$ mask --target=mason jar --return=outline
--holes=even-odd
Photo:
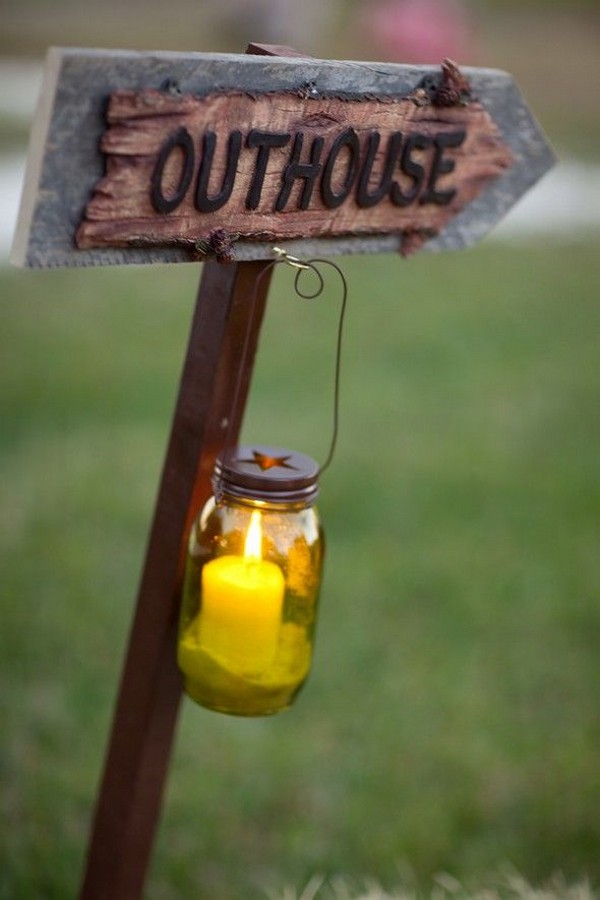
[[[199,704],[221,712],[244,716],[270,715],[290,707],[306,679],[311,667],[324,549],[323,535],[315,503],[318,492],[319,465],[308,456],[278,447],[244,446],[229,451],[217,461],[213,477],[214,493],[198,516],[190,535],[178,640],[178,662],[188,695]]]

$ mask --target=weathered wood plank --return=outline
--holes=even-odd
[[[396,101],[413,93],[424,77],[438,73],[439,67],[418,67],[389,64],[184,53],[140,53],[67,49],[52,49],[48,56],[46,85],[26,178],[26,191],[13,252],[15,264],[39,267],[190,261],[189,251],[178,246],[77,249],[73,239],[95,187],[107,172],[100,142],[106,127],[105,113],[109,97],[116,91],[172,90],[197,99],[228,92],[305,94],[316,89],[317,96],[373,97]],[[551,150],[509,74],[490,69],[465,69],[473,94],[496,125],[502,142],[508,147],[514,163],[493,179],[425,245],[427,250],[454,249],[469,245],[487,233],[512,205],[555,161]],[[402,235],[315,238],[304,237],[286,242],[286,250],[297,255],[392,251],[401,249]],[[271,257],[271,245],[241,239],[235,247],[238,260]]]
[[[207,239],[215,228],[239,234],[243,238],[273,242],[292,238],[389,233],[434,235],[512,163],[511,153],[501,140],[496,126],[478,101],[446,109],[422,104],[412,96],[382,102],[374,99],[343,100],[285,93],[254,96],[232,92],[200,98],[155,91],[115,92],[111,97],[106,118],[110,124],[100,144],[107,157],[107,173],[97,184],[76,237],[79,248],[130,246],[141,240],[160,242]],[[161,203],[168,198],[169,211],[157,210],[152,200],[155,182]],[[154,177],[163,147],[170,148],[158,180]],[[198,151],[208,133],[212,157]],[[260,145],[261,135],[277,141],[276,146]],[[261,152],[268,153],[264,174],[259,164]],[[258,139],[250,148],[250,135]],[[182,148],[172,140],[186,141]]]

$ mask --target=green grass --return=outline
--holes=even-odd
[[[317,872],[355,881],[371,876],[390,891],[409,865],[417,882],[427,887],[439,870],[468,883],[508,860],[534,884],[561,870],[567,879],[600,881],[600,714],[600,573],[599,260],[596,241],[569,245],[492,245],[455,255],[344,260],[351,293],[343,362],[340,442],[334,464],[324,478],[320,506],[328,537],[328,555],[314,672],[294,710],[272,720],[240,721],[185,704],[147,891],[148,899],[206,897],[212,900],[282,896],[286,885],[301,890]],[[191,312],[198,270],[186,267],[29,273],[0,269],[2,626],[0,630],[1,768],[5,828],[0,839],[0,898],[67,898],[75,893]],[[293,300],[282,272],[272,294],[246,427],[249,439],[282,442],[324,458],[331,428],[332,371],[337,295],[311,304]]]

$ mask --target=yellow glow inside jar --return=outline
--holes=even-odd
[[[323,538],[314,501],[317,491],[318,465],[308,457],[273,448],[238,448],[234,457],[217,463],[215,486],[219,488],[220,499],[210,498],[191,532],[181,615],[178,660],[187,693],[202,706],[233,714],[251,716],[272,714],[290,706],[310,671],[323,555]]]

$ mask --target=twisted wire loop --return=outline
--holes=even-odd
[[[327,259],[316,258],[305,261],[290,255],[280,248],[274,246],[273,250],[277,257],[261,270],[255,282],[246,332],[239,364],[239,368],[228,423],[224,449],[222,455],[224,464],[235,449],[231,443],[231,434],[233,423],[237,420],[238,406],[240,401],[245,367],[249,351],[252,326],[256,313],[259,290],[265,277],[278,266],[287,265],[295,269],[294,288],[296,295],[302,300],[315,300],[323,294],[325,287],[325,277],[320,267],[328,267],[336,272],[341,282],[341,301],[336,340],[332,427],[332,435],[328,452],[325,461],[319,468],[319,475],[325,471],[332,461],[336,448],[339,430],[339,411],[341,372],[341,359],[343,336],[343,326],[347,303],[348,287],[346,279],[340,267]],[[215,486],[216,501],[220,501],[222,494],[222,475]],[[316,277],[316,284],[309,288],[305,286],[306,278],[309,274]],[[226,467],[222,465],[221,472]]]

